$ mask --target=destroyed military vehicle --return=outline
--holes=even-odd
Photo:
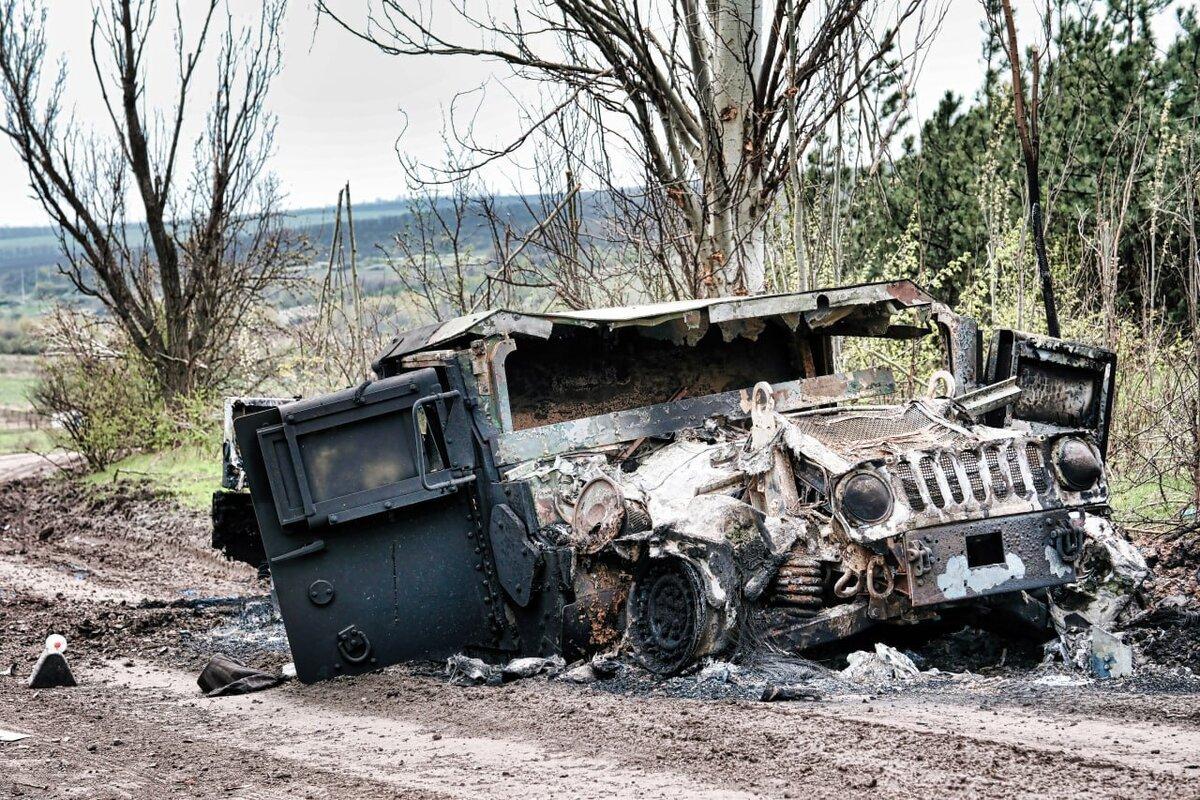
[[[676,674],[708,656],[731,652],[750,636],[792,653],[877,626],[931,619],[947,606],[1067,584],[1088,542],[1111,537],[1104,458],[1116,360],[1109,351],[1008,330],[995,332],[985,364],[979,327],[935,301],[912,282],[899,281],[793,294],[712,299],[565,313],[482,312],[403,333],[373,364],[376,379],[330,395],[276,405],[244,405],[230,422],[299,678],[307,682],[461,652],[497,662],[522,655],[577,657],[620,648],[657,674]],[[915,398],[901,398],[887,364],[837,372],[834,365],[885,340],[940,340],[945,366]]]

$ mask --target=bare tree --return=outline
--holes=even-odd
[[[383,349],[390,332],[404,328],[406,320],[396,313],[395,305],[386,295],[370,294],[358,262],[358,248],[350,183],[338,192],[326,270],[318,283],[304,287],[313,289],[312,301],[299,304],[289,318],[288,340],[294,345],[298,367],[298,390],[321,392],[349,384],[356,384],[369,377],[369,361],[372,356]]]
[[[1014,15],[1010,0],[1001,0],[1006,35],[1003,40],[1012,71],[1013,113],[1025,167],[1031,227],[1043,298],[1048,334],[1058,338],[1060,331],[1051,273],[1046,252],[1041,201],[1040,158],[1039,95],[1042,61],[1042,55],[1036,47],[1031,50],[1030,100],[1027,107]],[[1049,14],[1044,21],[1049,26]]]
[[[162,9],[156,0],[111,0],[94,8],[90,57],[111,125],[107,134],[84,130],[65,112],[67,77],[64,66],[54,76],[46,75],[45,15],[30,1],[0,0],[0,87],[5,105],[3,131],[28,169],[31,189],[57,228],[65,263],[59,267],[80,291],[101,301],[152,369],[164,396],[171,398],[222,382],[228,374],[232,342],[241,320],[271,286],[303,258],[280,224],[278,188],[264,171],[275,121],[264,106],[269,87],[280,68],[279,28],[286,0],[264,1],[256,25],[238,31],[221,0],[207,0],[197,31],[184,31],[184,10],[177,2],[171,10],[176,51],[173,102],[166,108],[148,109],[147,74],[168,67],[149,63],[147,45],[159,32]],[[184,133],[187,108],[205,52],[215,47],[215,91],[194,145],[190,172],[180,152],[189,148]]]
[[[663,196],[642,206],[666,211],[680,219],[662,226],[686,230],[685,283],[677,293],[690,296],[762,291],[765,284],[764,219],[814,137],[824,130],[839,108],[859,95],[870,77],[898,65],[886,59],[903,25],[916,21],[918,41],[924,36],[925,0],[822,2],[792,0],[540,0],[504,14],[471,11],[466,0],[383,0],[372,4],[362,24],[354,24],[319,0],[320,9],[354,34],[391,54],[493,58],[510,65],[515,75],[556,87],[559,99],[533,115],[529,131],[500,148],[476,145],[472,131],[459,132],[459,139],[477,152],[476,167],[513,154],[536,129],[550,124],[569,108],[600,114],[602,127],[625,140],[647,179],[646,192]],[[452,15],[477,33],[473,41],[454,41],[442,23]]]
[[[471,310],[474,294],[480,283],[480,274],[487,269],[484,253],[476,252],[473,242],[480,237],[482,210],[489,200],[472,174],[466,174],[448,184],[410,180],[411,197],[406,205],[406,223],[383,254],[389,267],[404,290],[424,313],[439,321],[447,315],[462,315]],[[406,163],[411,178],[417,166]],[[455,154],[449,151],[446,157],[453,159]]]
[[[655,204],[666,196],[612,184],[606,158],[607,132],[579,109],[564,109],[554,124],[534,131],[530,142],[534,191],[500,197],[463,163],[464,152],[448,139],[444,161],[437,169],[448,170],[453,180],[438,180],[421,162],[401,157],[409,179],[410,200],[406,207],[406,223],[383,254],[398,282],[422,313],[437,319],[497,305],[541,310],[554,305],[577,308],[619,304],[638,299],[691,297],[686,277],[680,269],[682,235],[663,226],[665,210]],[[597,188],[583,189],[581,175]]]

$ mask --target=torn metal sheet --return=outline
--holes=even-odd
[[[569,451],[607,446],[640,438],[663,435],[684,428],[701,426],[708,418],[722,417],[728,420],[747,419],[750,414],[750,388],[743,390],[661,404],[502,434],[497,441],[496,454],[501,463],[509,464],[532,459],[546,458]],[[772,387],[776,408],[782,411],[791,411],[853,399],[891,394],[896,386],[889,370],[872,369],[841,375],[833,375],[778,384]]]
[[[1018,378],[1012,378],[958,395],[955,399],[968,415],[977,421],[983,421],[985,415],[1009,405],[1016,401],[1020,397],[1021,389],[1018,383]]]
[[[746,297],[700,299],[641,305],[540,314],[499,309],[477,312],[442,323],[422,327],[396,337],[376,363],[452,342],[463,337],[519,334],[541,338],[548,338],[554,325],[577,325],[616,328],[630,326],[652,327],[676,320],[682,321],[687,328],[695,329],[713,323],[724,323],[775,316],[790,317],[806,312],[823,312],[827,309],[885,303],[900,308],[929,306],[934,300],[911,281],[902,280],[806,292]]]

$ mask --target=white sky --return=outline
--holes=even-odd
[[[332,205],[341,184],[350,179],[356,202],[397,197],[405,192],[403,175],[396,159],[397,136],[405,152],[430,163],[440,160],[443,113],[455,95],[491,81],[481,129],[498,145],[519,132],[520,118],[515,103],[506,100],[507,91],[528,95],[527,88],[503,85],[505,67],[465,57],[437,59],[387,56],[324,19],[314,35],[316,13],[310,0],[291,0],[283,33],[284,69],[274,84],[269,104],[279,120],[271,167],[286,191],[288,207]],[[942,29],[928,54],[916,86],[914,111],[919,119],[928,115],[946,90],[970,97],[980,84],[983,70],[980,54],[982,10],[978,0],[946,0],[949,9]],[[49,0],[48,39],[52,56],[64,55],[69,72],[67,104],[85,126],[105,121],[89,59],[90,5],[79,0]],[[23,166],[6,140],[0,140],[0,225],[46,225],[45,215],[30,195]],[[169,9],[165,9],[150,63],[161,62],[163,86],[169,85],[175,69]],[[1017,15],[1023,41],[1035,35],[1034,0],[1016,0]],[[235,18],[249,19],[257,5],[249,0],[232,0]],[[207,97],[198,92],[190,107],[192,119],[200,120]],[[362,0],[333,0],[353,18]],[[492,178],[502,192],[511,174]],[[1160,37],[1171,31],[1171,19],[1164,19]]]

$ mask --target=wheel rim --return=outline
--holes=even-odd
[[[694,659],[707,611],[698,575],[692,566],[678,559],[669,559],[652,565],[647,573],[632,586],[630,601],[631,618],[629,633],[634,655],[650,671],[660,674],[675,674],[690,664]]]

